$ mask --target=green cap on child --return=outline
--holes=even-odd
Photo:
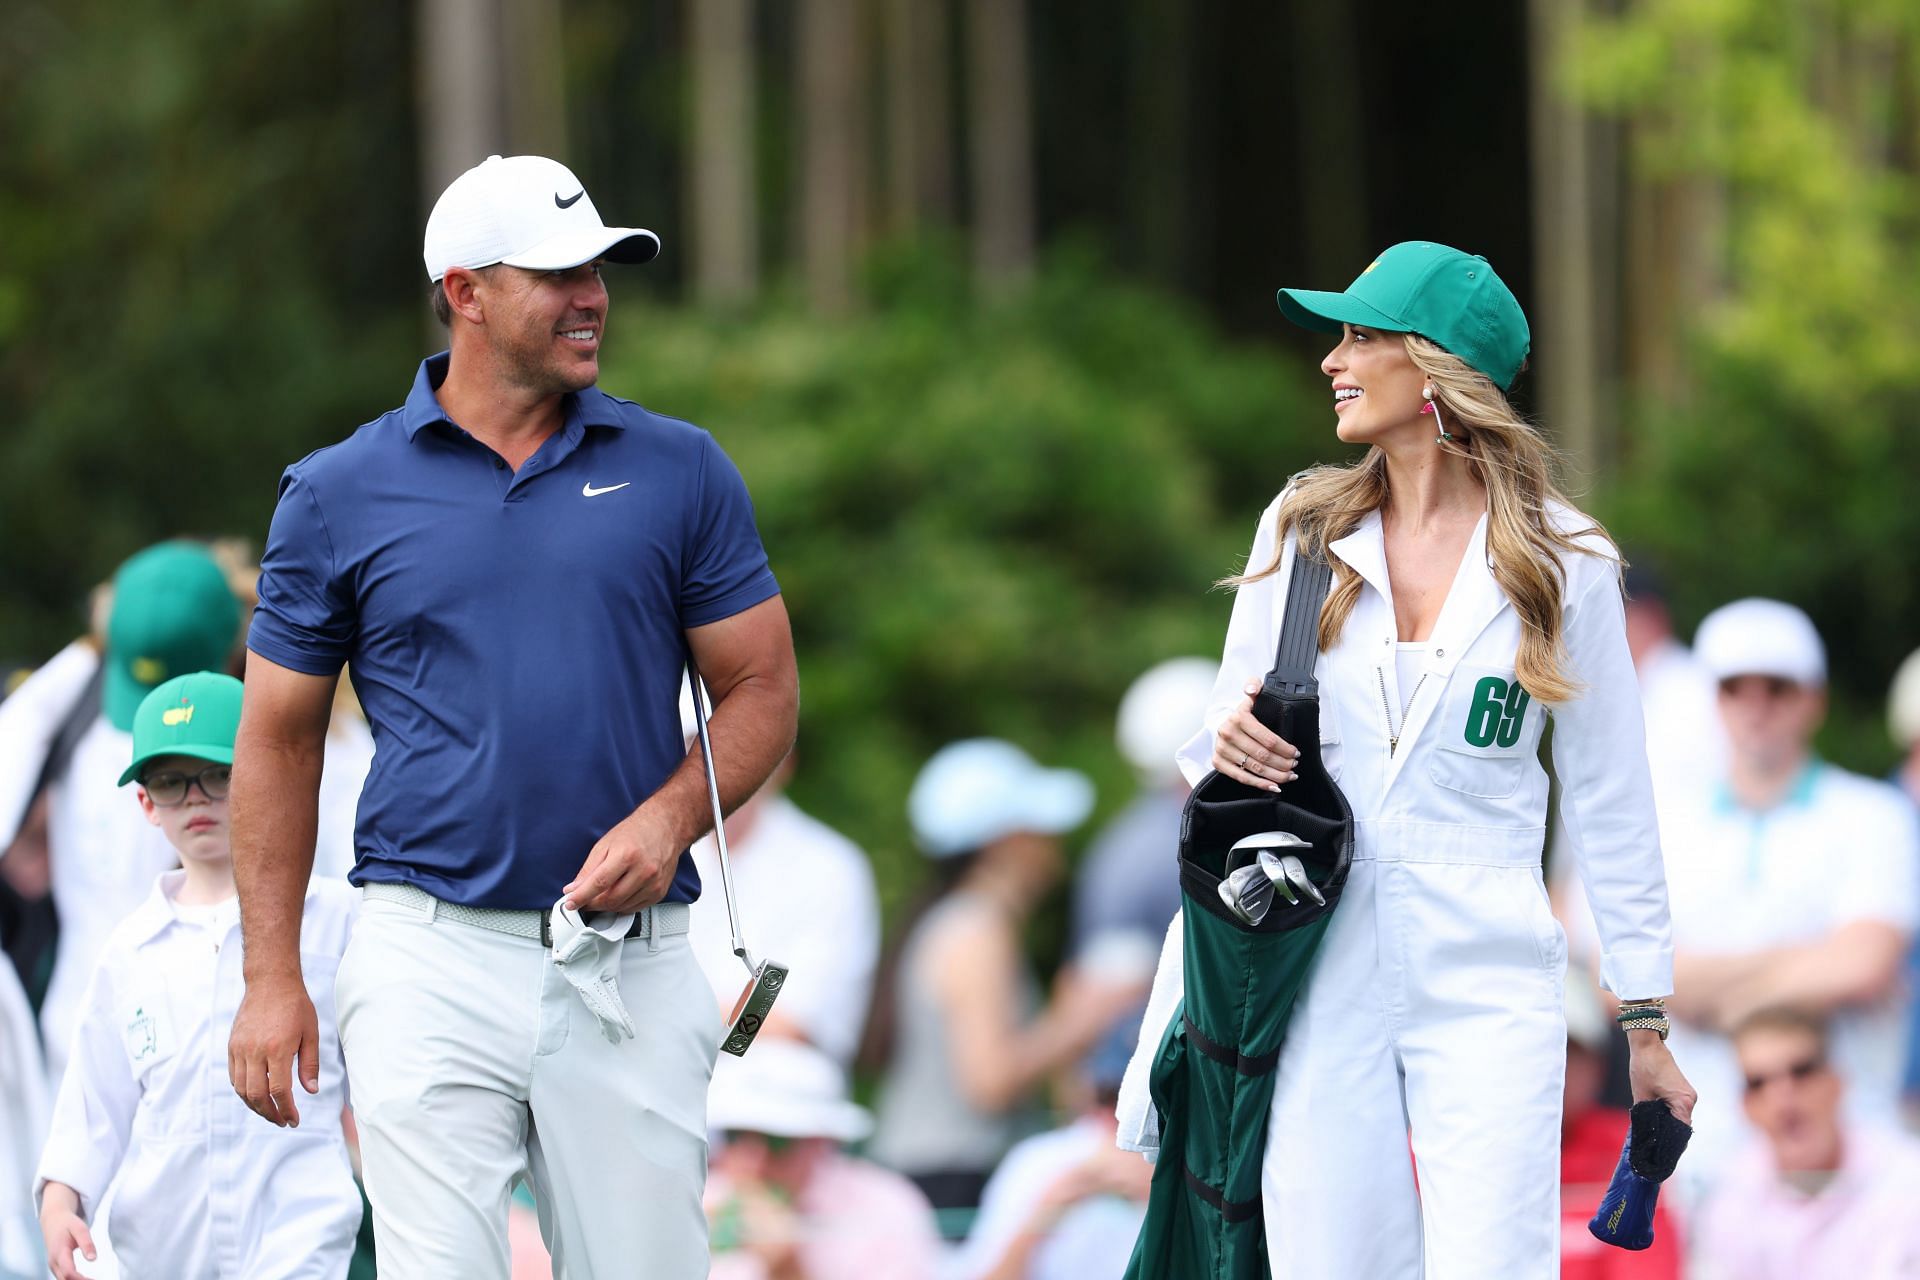
[[[242,682],[228,675],[203,671],[175,677],[155,687],[139,704],[132,723],[133,761],[119,779],[120,786],[137,780],[145,765],[155,758],[176,755],[202,759],[221,764],[231,764],[242,702]]]

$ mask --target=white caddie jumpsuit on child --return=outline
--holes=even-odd
[[[251,1112],[228,1079],[228,1038],[243,990],[237,899],[210,909],[180,907],[172,900],[186,872],[165,873],[149,898],[112,933],[89,984],[34,1187],[36,1207],[48,1180],[64,1183],[80,1193],[83,1213],[92,1221],[112,1188],[106,1233],[124,1276],[215,1280],[338,1280],[346,1275],[363,1211],[342,1133],[347,1081],[332,1007],[334,974],[351,931],[359,894],[344,882],[316,881],[307,888],[301,936],[302,974],[319,1018],[319,1093],[296,1092],[300,1126],[283,1130]]]
[[[1634,673],[1627,647],[1614,548],[1598,535],[1584,541],[1594,554],[1563,555],[1566,664],[1582,695],[1548,709],[1529,699],[1514,678],[1521,622],[1489,570],[1483,515],[1408,688],[1396,671],[1397,633],[1378,512],[1331,548],[1365,583],[1337,645],[1318,660],[1322,757],[1356,814],[1356,844],[1349,881],[1291,1022],[1279,1064],[1261,1184],[1268,1244],[1275,1278],[1366,1277],[1370,1280],[1526,1280],[1557,1275],[1560,1221],[1558,1166],[1565,1043],[1562,995],[1566,940],[1549,910],[1540,868],[1548,818],[1548,777],[1538,755],[1546,715],[1553,717],[1552,758],[1562,789],[1556,850],[1577,860],[1605,950],[1602,981],[1623,999],[1671,992],[1669,917]],[[1195,782],[1210,768],[1214,729],[1273,662],[1294,549],[1291,538],[1278,572],[1239,590],[1205,728],[1180,751],[1182,771]],[[1145,1094],[1146,1070],[1180,990],[1180,921],[1173,923],[1140,1044],[1120,1104],[1120,1145],[1153,1152],[1158,1124]],[[1265,511],[1247,564],[1258,569],[1273,561],[1279,500]],[[1568,532],[1584,526],[1579,513],[1557,506],[1549,516]]]

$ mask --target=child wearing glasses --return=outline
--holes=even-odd
[[[105,1239],[126,1276],[196,1276],[252,1280],[344,1277],[362,1213],[343,1134],[345,1075],[333,1009],[334,974],[351,930],[357,894],[346,884],[317,881],[307,891],[301,937],[303,973],[317,1013],[317,1057],[321,1087],[311,1098],[301,1097],[297,1127],[277,1128],[252,1115],[229,1081],[227,1039],[243,989],[238,908],[229,841],[228,791],[242,696],[239,680],[205,671],[172,679],[149,692],[134,716],[132,761],[119,782],[135,782],[138,805],[178,853],[181,866],[162,875],[148,899],[119,925],[102,951],[85,996],[34,1187],[52,1275],[79,1278],[76,1252],[93,1262],[100,1252],[88,1226],[110,1193]]]

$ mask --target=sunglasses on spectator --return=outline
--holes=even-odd
[[[1791,1064],[1781,1071],[1757,1075],[1748,1073],[1745,1077],[1745,1088],[1748,1093],[1758,1093],[1770,1084],[1783,1078],[1790,1078],[1797,1083],[1803,1083],[1826,1066],[1824,1057],[1817,1055]]]
[[[737,1142],[744,1138],[752,1138],[762,1142],[769,1154],[777,1156],[784,1153],[796,1144],[797,1139],[788,1136],[763,1133],[751,1130],[727,1130],[725,1135],[728,1142]]]
[[[1718,684],[1719,694],[1724,697],[1750,696],[1754,689],[1762,692],[1769,701],[1779,700],[1794,692],[1799,686],[1793,681],[1780,676],[1735,676],[1720,680]]]
[[[139,780],[155,805],[161,807],[175,807],[185,802],[190,787],[197,785],[204,796],[210,800],[224,799],[229,795],[231,776],[231,765],[213,764],[192,774],[171,770],[157,771],[146,775]]]

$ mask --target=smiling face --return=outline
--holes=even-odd
[[[226,771],[209,780],[200,778],[204,770],[230,771],[230,767],[183,754],[154,757],[142,771],[136,797],[149,821],[161,829],[184,863],[216,864],[230,861],[228,802],[224,781]],[[193,780],[187,783],[184,796],[177,804],[157,805],[146,784],[150,781],[163,786],[169,799],[182,778]],[[207,785],[220,792],[218,798],[209,797],[206,791]]]
[[[1820,1038],[1806,1030],[1785,1026],[1756,1026],[1738,1035],[1735,1046],[1745,1085],[1743,1103],[1748,1118],[1765,1134],[1780,1169],[1786,1172],[1829,1170],[1836,1167],[1840,1148],[1841,1080],[1828,1064]]]
[[[1354,444],[1384,444],[1401,435],[1433,435],[1432,419],[1421,414],[1426,376],[1412,360],[1401,334],[1346,324],[1341,341],[1321,362],[1322,371],[1331,378],[1339,439]]]
[[[610,302],[598,261],[566,270],[541,273],[502,265],[473,273],[475,292],[484,316],[483,334],[498,372],[512,385],[540,396],[581,391],[597,382],[599,352]]]

